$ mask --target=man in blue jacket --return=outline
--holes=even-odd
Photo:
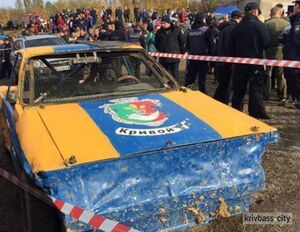
[[[212,30],[208,26],[206,23],[206,14],[199,13],[195,15],[195,20],[191,27],[192,29],[188,32],[187,37],[186,48],[188,53],[192,55],[212,55],[212,50],[215,44],[214,41],[214,34]],[[206,93],[206,77],[208,70],[208,62],[204,61],[189,60],[187,65],[185,85],[187,87],[194,83],[198,77],[198,87],[200,92]]]

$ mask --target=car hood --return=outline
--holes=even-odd
[[[137,154],[193,144],[208,142],[258,133],[269,133],[277,130],[259,121],[220,103],[201,93],[188,90],[187,92],[177,91],[160,94],[151,94],[134,97],[109,100],[86,101],[79,103],[52,105],[47,105],[43,108],[37,108],[38,113],[60,154],[66,160],[73,156],[77,164],[124,157]]]

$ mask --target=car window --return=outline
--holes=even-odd
[[[107,98],[129,94],[148,92],[165,91],[173,88],[177,85],[166,72],[162,72],[162,70],[156,62],[148,58],[143,52],[120,52],[98,53],[90,53],[70,54],[63,56],[46,56],[35,58],[30,60],[30,66],[32,67],[34,79],[34,101],[39,102],[42,98],[45,103],[49,102],[64,101],[75,101],[98,97]]]
[[[55,38],[45,38],[41,39],[27,40],[25,42],[25,47],[27,48],[31,47],[46,46],[62,45],[66,44],[64,40],[62,38],[58,37],[53,37]]]

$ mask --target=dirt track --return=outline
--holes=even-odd
[[[266,188],[261,192],[255,194],[253,200],[250,210],[250,212],[278,212],[293,213],[294,221],[293,225],[278,226],[280,225],[272,226],[252,225],[243,226],[241,222],[243,217],[238,216],[219,221],[215,221],[208,227],[208,231],[245,231],[250,232],[254,231],[275,232],[300,232],[300,110],[295,110],[292,106],[288,107],[281,107],[276,101],[266,103],[268,111],[272,117],[272,120],[266,120],[267,123],[279,129],[281,137],[279,142],[268,147],[263,157],[262,165],[266,173]]]
[[[273,119],[265,121],[269,124],[279,129],[281,136],[281,140],[276,144],[271,145],[267,150],[263,158],[262,164],[266,173],[266,189],[254,195],[251,212],[286,212],[293,213],[294,219],[293,225],[279,226],[263,226],[259,225],[251,226],[245,226],[241,224],[242,216],[237,216],[212,222],[207,228],[193,229],[190,231],[220,231],[224,232],[241,231],[249,231],[284,232],[289,231],[293,232],[300,231],[300,136],[300,110],[296,110],[291,106],[281,106],[275,101],[271,101],[266,103],[268,111]],[[19,189],[2,178],[0,178],[0,232],[22,232],[21,202],[20,197],[22,193]],[[4,168],[9,171],[13,172],[13,168],[9,156],[5,151],[1,138],[0,149],[0,167]],[[40,221],[40,227],[34,231],[41,232],[45,231],[45,224],[47,214],[41,215],[38,203],[36,204],[36,213],[43,217],[45,220]],[[214,90],[216,86],[210,80],[209,85],[210,90]]]

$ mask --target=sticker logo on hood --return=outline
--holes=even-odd
[[[162,125],[168,120],[167,114],[161,110],[161,102],[156,99],[139,99],[135,97],[134,98],[118,99],[109,101],[109,104],[105,104],[99,107],[100,109],[104,109],[104,113],[110,114],[113,120],[120,123],[132,125],[135,125],[135,128],[120,127],[116,128],[115,132],[117,135],[130,136],[157,136],[169,134],[174,134],[190,128],[189,118],[175,124],[163,127],[159,127]],[[137,128],[136,126],[142,126],[141,128]]]
[[[99,108],[104,108],[104,112],[110,114],[115,121],[126,124],[137,125],[141,125],[145,126],[156,127],[162,125],[168,118],[164,112],[160,111],[161,104],[159,100],[147,99],[139,100],[136,98],[129,98],[125,99],[111,100],[111,104],[105,104]]]

